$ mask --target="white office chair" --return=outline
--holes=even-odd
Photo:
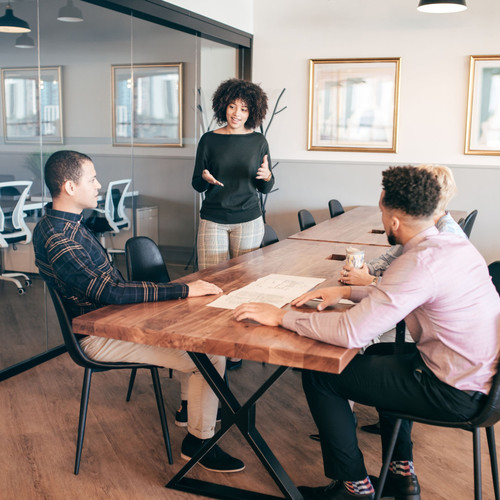
[[[97,213],[86,221],[87,227],[100,236],[101,243],[108,253],[111,259],[113,253],[124,253],[124,250],[106,246],[105,233],[116,234],[123,230],[128,230],[131,226],[131,222],[125,211],[124,202],[132,179],[123,179],[110,182],[107,188],[104,204],[104,208],[97,208],[93,211]],[[97,215],[102,214],[102,216]]]
[[[8,182],[0,182],[0,248],[8,248],[10,244],[15,251],[17,243],[25,245],[30,243],[32,238],[32,234],[25,222],[24,204],[32,185],[32,181],[10,181]],[[0,280],[11,281],[18,287],[18,293],[21,295],[25,293],[25,290],[17,278],[24,278],[26,287],[31,286],[31,280],[25,273],[15,272],[8,273],[2,272],[0,275]]]

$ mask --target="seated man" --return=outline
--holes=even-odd
[[[122,304],[159,301],[214,294],[222,292],[216,285],[199,280],[189,284],[140,282],[126,281],[121,274],[110,262],[106,252],[94,235],[82,222],[82,211],[87,208],[96,208],[100,187],[92,160],[84,154],[72,151],[58,151],[49,158],[45,166],[45,181],[50,191],[53,202],[35,228],[33,238],[37,266],[43,279],[60,293],[70,317],[74,317],[109,304]],[[206,440],[214,435],[218,402],[217,398],[186,352],[167,348],[152,346],[93,336],[86,336],[79,343],[90,358],[102,361],[118,361],[144,363],[171,368],[190,374],[188,394],[189,407],[188,422],[188,433],[183,441],[181,456],[185,459],[191,458]],[[215,472],[236,472],[244,469],[244,463],[215,446],[199,463],[204,467]],[[221,356],[208,356],[221,376],[225,368],[225,358]]]
[[[383,224],[390,243],[403,245],[403,254],[390,265],[377,285],[359,287],[341,286],[310,291],[291,303],[297,307],[314,298],[320,298],[319,312],[345,298],[358,303],[345,312],[302,313],[295,310],[285,311],[267,304],[245,303],[234,310],[236,320],[251,319],[267,325],[280,325],[301,335],[348,348],[360,348],[404,318],[415,343],[408,352],[379,355],[357,355],[339,375],[303,370],[303,386],[310,409],[320,434],[325,474],[335,481],[324,488],[299,487],[305,499],[373,499],[374,492],[357,440],[353,416],[348,400],[379,408],[452,421],[467,419],[478,413],[484,395],[489,393],[498,358],[500,339],[499,333],[500,299],[493,285],[483,258],[468,240],[454,234],[440,233],[434,225],[433,215],[439,200],[440,187],[434,176],[425,170],[412,167],[392,167],[383,172],[383,189],[380,200]],[[420,489],[413,465],[410,422],[402,423],[391,464],[385,494],[401,499],[420,500]],[[382,417],[381,426],[383,451],[388,443],[394,422]]]
[[[434,217],[434,221],[437,228],[440,232],[454,233],[466,238],[465,233],[446,210],[449,203],[455,195],[457,190],[455,181],[452,173],[450,169],[443,165],[422,164],[417,167],[427,170],[435,176],[440,186],[440,199]],[[346,264],[341,271],[339,279],[341,283],[352,285],[368,285],[377,283],[384,272],[392,262],[403,253],[403,249],[402,245],[394,245],[386,252],[380,256],[366,263],[360,268],[354,268]]]

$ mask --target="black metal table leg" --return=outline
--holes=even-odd
[[[228,386],[204,353],[188,353],[204,377],[221,402],[223,413],[221,428],[191,459],[168,483],[166,487],[173,489],[225,500],[239,500],[274,499],[283,498],[216,484],[184,477],[198,462],[222,437],[232,426],[236,425],[287,500],[303,500],[303,497],[255,427],[255,406],[258,400],[288,368],[284,366],[278,367],[275,371],[253,394],[244,405],[240,405]]]

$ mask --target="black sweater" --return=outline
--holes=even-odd
[[[268,143],[262,134],[255,132],[247,134],[217,134],[213,132],[207,132],[202,137],[198,145],[195,166],[192,181],[193,188],[199,192],[207,191],[200,212],[201,218],[223,224],[230,224],[246,222],[256,219],[262,214],[257,190],[264,194],[269,192],[274,184],[274,176],[268,182],[255,178],[266,153],[271,167],[271,160]],[[202,173],[206,168],[224,187],[207,183],[202,177]]]

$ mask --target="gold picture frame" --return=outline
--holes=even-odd
[[[465,146],[465,155],[500,155],[500,55],[491,55],[489,56],[470,56],[469,77],[467,112]]]
[[[1,69],[3,125],[4,139],[5,143],[24,144],[39,143],[41,139],[44,143],[57,144],[63,144],[62,74],[61,65],[52,67],[41,67],[5,68]]]
[[[182,147],[182,89],[183,63],[156,63],[154,64],[112,65],[112,129],[113,146],[175,147]]]
[[[398,112],[399,104],[400,58],[360,58],[358,59],[310,59],[310,68],[308,120],[308,150],[372,152],[397,153]]]

